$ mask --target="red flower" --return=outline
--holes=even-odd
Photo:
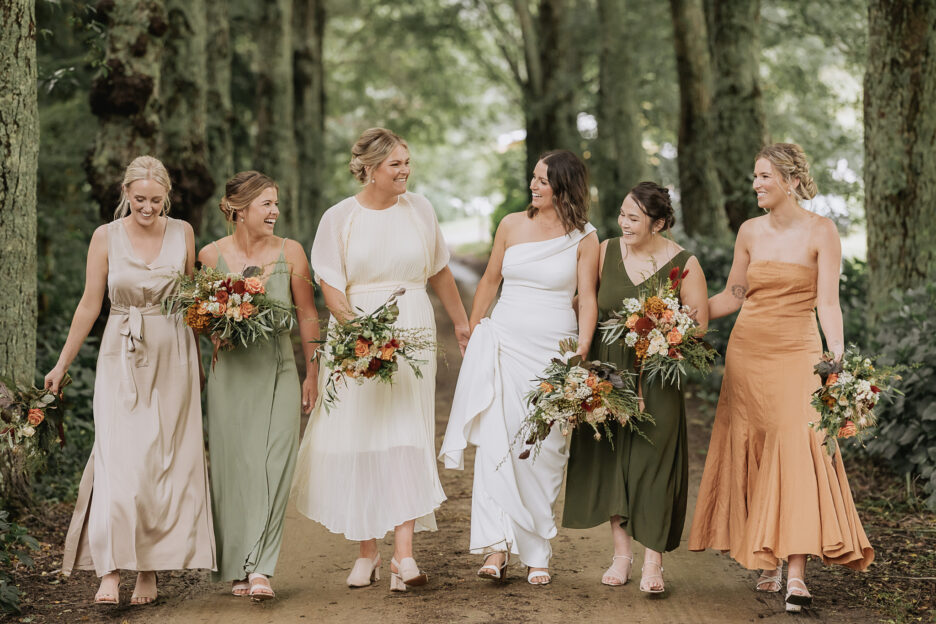
[[[376,358],[372,358],[369,363],[368,367],[370,371],[376,371],[380,369],[382,363],[380,359]]]
[[[237,280],[232,286],[232,290],[235,294],[242,295],[246,292],[246,285],[244,280]]]
[[[688,275],[689,271],[687,268],[682,274],[681,279],[686,279],[684,278]]]
[[[670,281],[676,281],[679,276],[680,267],[676,266],[674,266],[671,270],[669,274],[669,277]]]
[[[226,303],[229,296],[227,291],[222,289],[223,290],[218,290],[215,294],[215,298],[218,303]]]
[[[647,317],[641,317],[636,321],[634,329],[638,334],[645,335],[649,333],[655,326],[655,324],[652,320]]]
[[[874,385],[872,385],[871,387],[872,393],[873,391],[876,395],[877,394],[882,390],[880,388]]]

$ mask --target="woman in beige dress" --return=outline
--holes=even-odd
[[[73,569],[92,569],[102,578],[94,603],[118,605],[120,569],[139,571],[130,604],[150,604],[157,596],[155,571],[192,568],[215,569],[215,551],[203,438],[199,391],[200,367],[196,340],[179,315],[168,317],[160,314],[160,303],[174,288],[174,276],[181,272],[192,273],[195,259],[193,230],[188,223],[168,217],[170,182],[165,167],[155,158],[141,155],[126,170],[114,221],[95,230],[88,251],[85,289],[57,364],[45,377],[45,387],[56,393],[68,368],[99,314],[106,291],[112,303],[98,358],[93,402],[95,441],[81,481],[76,506],[66,538],[63,571],[68,576]]]

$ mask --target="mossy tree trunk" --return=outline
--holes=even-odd
[[[298,207],[305,217],[303,221],[304,231],[297,233],[300,241],[310,242],[325,208],[322,204],[322,173],[326,165],[325,152],[325,104],[323,44],[326,18],[325,0],[295,0],[294,6],[295,14],[294,64],[296,132],[297,153],[300,173]]]
[[[870,290],[874,312],[878,312],[887,304],[892,288],[906,289],[927,283],[936,273],[936,122],[936,3],[892,0],[869,0],[869,54],[864,84],[865,182]]]
[[[680,115],[678,161],[682,224],[687,234],[694,236],[701,235],[724,239],[728,238],[727,221],[712,142],[712,76],[707,39],[707,29],[702,0],[670,0],[680,95]]]
[[[207,154],[207,131],[206,127],[208,70],[207,65],[207,21],[205,0],[165,0],[169,26],[162,59],[160,96],[161,106],[162,159],[168,170],[173,183],[172,202],[172,215],[189,222],[197,233],[200,229],[205,202],[214,194],[215,185]]]
[[[294,123],[295,113],[293,58],[293,31],[294,25],[293,0],[272,0],[265,4],[256,31],[260,69],[257,74],[257,135],[255,153],[255,167],[274,178],[278,182],[281,219],[286,226],[282,234],[304,240],[305,218],[299,210],[298,158]]]
[[[37,298],[36,217],[36,189],[38,168],[39,126],[36,85],[37,79],[35,0],[12,0],[0,3],[0,144],[0,281],[4,289],[4,296],[0,298],[0,373],[20,383],[32,383],[35,375]]]
[[[205,3],[207,22],[206,62],[207,66],[207,93],[206,140],[209,168],[215,184],[214,198],[218,201],[223,194],[225,182],[234,174],[232,131],[234,116],[231,89],[232,59],[229,0],[213,0]],[[211,232],[213,237],[220,237],[225,230],[225,219],[213,202],[206,206],[202,225]]]
[[[760,214],[751,185],[754,157],[767,140],[762,99],[758,78],[760,7],[760,0],[706,0],[714,79],[713,117],[714,125],[713,147],[729,225],[735,233],[746,219]]]
[[[629,190],[644,177],[646,170],[640,123],[640,113],[636,96],[633,54],[628,39],[627,0],[597,0],[599,43],[598,57],[599,69],[599,84],[597,108],[597,133],[592,168],[593,179],[598,189],[598,215],[593,214],[592,222],[598,225],[602,238],[612,235],[618,235],[616,222],[621,203]]]
[[[147,154],[158,156],[160,121],[159,101],[160,85],[160,62],[168,23],[163,0],[102,0],[97,4],[98,18],[106,22],[107,31],[105,49],[104,67],[92,82],[90,98],[92,112],[100,121],[94,145],[85,163],[92,195],[99,204],[102,221],[111,220],[119,199],[120,186],[125,168],[134,157]]]

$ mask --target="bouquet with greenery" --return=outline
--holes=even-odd
[[[585,360],[578,354],[565,359],[553,358],[543,373],[534,380],[536,385],[526,396],[529,413],[522,424],[518,437],[531,446],[520,453],[519,458],[524,459],[538,454],[542,444],[555,425],[564,437],[577,427],[586,424],[593,428],[595,439],[612,439],[612,423],[616,422],[623,426],[634,427],[636,422],[646,421],[653,422],[652,417],[640,409],[639,400],[633,388],[633,373],[617,371],[612,364]],[[559,353],[574,352],[578,347],[576,339],[568,339],[560,342]]]
[[[39,466],[47,455],[55,445],[64,445],[63,413],[61,407],[61,393],[57,396],[48,390],[37,388],[31,385],[17,384],[7,378],[0,378],[0,444],[9,448],[14,460],[12,464],[18,470],[31,471]],[[66,374],[61,385],[61,390],[71,383],[71,377]]]
[[[819,413],[819,420],[810,422],[810,426],[826,435],[824,443],[830,455],[834,455],[837,445],[837,438],[848,438],[865,434],[876,425],[877,419],[874,411],[882,393],[892,390],[891,384],[901,378],[898,373],[907,370],[906,366],[876,368],[870,358],[862,355],[856,346],[850,345],[840,360],[836,361],[831,353],[824,353],[819,363],[814,366],[815,373],[820,376],[823,385],[812,394],[811,405]]]
[[[624,299],[622,310],[613,312],[608,319],[599,324],[603,343],[612,344],[620,340],[628,347],[634,347],[637,371],[641,376],[646,374],[649,382],[659,376],[664,383],[675,383],[679,388],[687,372],[686,364],[707,375],[717,354],[714,348],[702,338],[704,333],[692,316],[689,307],[680,304],[679,291],[681,282],[688,273],[688,269],[680,274],[680,267],[674,267],[664,282],[655,275],[646,281],[637,298]]]
[[[329,327],[327,339],[317,341],[322,344],[317,354],[329,371],[323,400],[327,410],[337,402],[337,383],[346,383],[347,378],[354,379],[359,385],[368,379],[375,379],[380,382],[391,383],[401,360],[407,363],[418,379],[422,377],[420,365],[427,363],[420,355],[436,350],[434,333],[428,328],[400,328],[393,325],[399,317],[399,308],[395,300],[406,292],[401,287],[380,307],[367,315],[359,308],[360,315],[345,321],[336,321]]]
[[[181,273],[177,278],[177,286],[173,294],[162,301],[162,312],[167,315],[182,312],[186,324],[197,332],[212,336],[220,346],[233,347],[239,344],[245,347],[256,341],[268,338],[291,329],[293,325],[292,307],[267,295],[264,284],[260,277],[262,269],[255,266],[247,267],[243,273],[225,273],[198,263],[193,277]]]

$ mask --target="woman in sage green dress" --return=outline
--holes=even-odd
[[[220,208],[234,227],[234,233],[201,249],[199,260],[222,271],[242,273],[247,266],[262,267],[267,296],[295,305],[307,366],[306,376],[301,386],[289,334],[285,332],[267,340],[218,352],[207,382],[207,404],[211,486],[218,560],[215,580],[232,581],[232,594],[262,600],[275,596],[268,579],[274,572],[282,540],[285,512],[298,450],[300,409],[308,413],[317,396],[317,364],[310,363],[319,334],[310,273],[303,248],[295,241],[274,237],[273,230],[278,215],[278,190],[274,181],[257,171],[237,173],[227,184]]]
[[[576,429],[572,434],[562,526],[573,528],[590,528],[610,520],[614,547],[613,563],[601,579],[604,585],[623,586],[629,578],[633,561],[632,538],[646,546],[640,589],[653,594],[664,591],[662,553],[679,547],[686,514],[688,482],[687,434],[683,393],[677,386],[642,380],[639,388],[645,411],[652,415],[654,422],[639,425],[641,434],[616,426],[612,445],[606,440],[595,440],[588,431]],[[654,276],[664,280],[673,267],[689,271],[681,285],[680,301],[697,311],[697,319],[703,328],[707,323],[707,298],[705,277],[695,256],[660,234],[674,225],[673,210],[667,190],[651,182],[641,182],[625,197],[618,220],[623,236],[601,243],[598,299],[599,321],[606,319],[611,311],[621,308],[623,299],[639,296],[643,282]],[[596,334],[588,357],[616,364],[619,368],[634,371],[635,351],[621,343],[606,345]]]

